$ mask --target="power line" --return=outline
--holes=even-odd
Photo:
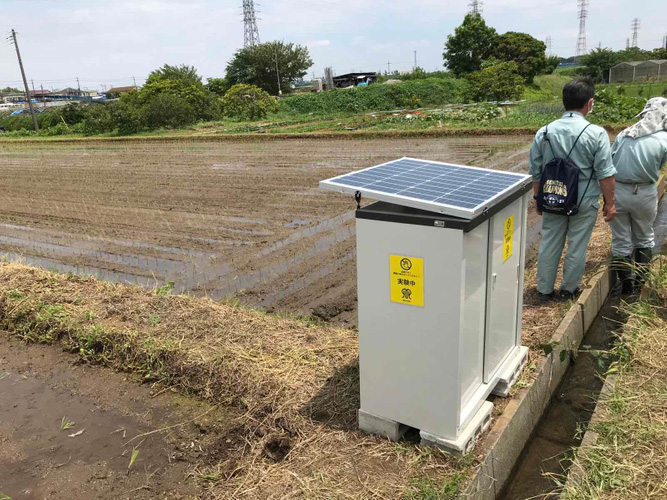
[[[632,31],[632,46],[634,47],[638,47],[638,35],[640,26],[640,22],[639,18],[634,18],[631,25]]]
[[[579,57],[587,53],[586,40],[586,21],[588,13],[589,0],[577,0],[578,7],[579,29],[577,43],[576,53],[576,57]]]
[[[254,0],[243,0],[244,35],[244,48],[252,47],[260,43],[259,33],[257,25],[254,4]]]

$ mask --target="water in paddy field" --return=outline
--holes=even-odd
[[[218,297],[238,295],[249,305],[306,312],[332,301],[344,300],[343,308],[353,315],[356,280],[355,257],[354,200],[348,196],[324,192],[316,188],[320,180],[406,156],[503,170],[526,171],[529,136],[374,140],[304,140],[247,142],[117,143],[90,145],[44,144],[3,146],[0,168],[0,254],[11,260],[68,273],[92,275],[111,282],[136,284],[152,288],[173,282],[175,291]],[[535,239],[540,228],[534,227],[528,233]]]

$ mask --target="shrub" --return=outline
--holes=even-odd
[[[222,100],[222,106],[223,114],[232,118],[253,120],[263,118],[269,113],[274,113],[278,111],[278,105],[276,99],[270,96],[267,92],[256,86],[248,84],[236,84],[229,89]]]
[[[475,101],[501,101],[515,99],[519,99],[524,91],[524,79],[520,73],[517,64],[513,62],[496,62],[486,66],[480,71],[471,74],[467,77],[471,83],[471,95]]]
[[[176,128],[191,124],[197,121],[197,114],[193,106],[185,99],[177,95],[167,94],[164,93],[155,95],[148,99],[143,106],[142,110],[144,125],[146,129],[169,128]]]
[[[296,95],[280,100],[279,105],[282,111],[302,114],[311,113],[325,114],[343,112],[384,111],[400,108],[418,106],[433,106],[452,103],[461,103],[465,101],[467,85],[466,80],[450,78],[431,78],[423,80],[415,80],[393,85],[375,84],[365,87],[350,89],[337,89],[326,92]]]
[[[626,123],[634,120],[637,114],[641,112],[645,105],[646,99],[621,95],[613,95],[606,89],[596,92],[594,108],[590,116],[595,122],[612,123]]]

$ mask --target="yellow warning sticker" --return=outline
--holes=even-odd
[[[504,227],[503,250],[503,262],[507,261],[511,257],[512,253],[513,224],[514,215],[513,215],[504,220]]]
[[[423,307],[424,302],[423,289],[423,259],[396,255],[390,255],[390,289],[391,301],[399,303]]]

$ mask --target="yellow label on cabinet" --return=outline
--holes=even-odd
[[[503,250],[503,262],[507,261],[511,257],[512,253],[513,224],[514,215],[513,215],[504,220],[504,227]]]
[[[396,255],[390,255],[390,289],[391,301],[399,303],[423,307],[424,303],[423,288],[423,259]]]

